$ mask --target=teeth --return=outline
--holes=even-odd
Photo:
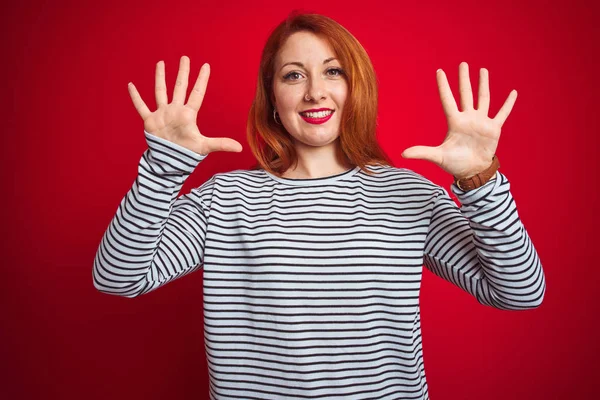
[[[306,112],[300,113],[310,118],[323,118],[333,113],[332,109],[328,111],[312,112]]]

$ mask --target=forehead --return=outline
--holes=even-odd
[[[313,61],[321,64],[325,59],[337,56],[327,40],[310,32],[303,31],[296,32],[289,36],[280,49],[276,58],[276,64],[280,65],[284,63],[297,61],[302,62],[309,62]]]

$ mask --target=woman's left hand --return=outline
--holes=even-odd
[[[490,166],[498,144],[502,126],[510,113],[517,97],[517,91],[513,89],[501,108],[493,119],[488,117],[490,97],[488,72],[484,67],[480,71],[479,88],[477,110],[473,107],[473,96],[469,76],[468,64],[463,61],[459,66],[459,86],[461,106],[462,111],[459,111],[445,74],[441,69],[437,71],[437,82],[443,108],[447,119],[448,131],[443,143],[437,147],[425,146],[415,146],[405,149],[401,156],[405,158],[423,159],[433,162],[449,173],[459,179],[473,176],[486,169]]]

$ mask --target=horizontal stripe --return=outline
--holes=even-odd
[[[539,257],[519,217],[508,179],[500,172],[482,187],[465,192],[453,184],[451,189],[461,203],[459,208],[445,189],[409,169],[375,165],[366,167],[372,174],[355,168],[330,177],[298,180],[275,177],[260,169],[234,171],[216,174],[189,193],[178,196],[184,182],[206,156],[145,132],[148,148],[140,159],[137,178],[122,200],[99,245],[93,264],[93,281],[97,291],[130,298],[144,295],[197,270],[203,270],[205,341],[210,381],[210,399],[429,399],[422,354],[419,296],[423,267],[470,294],[478,303],[503,310],[527,310],[540,306],[547,286]]]

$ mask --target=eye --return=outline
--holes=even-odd
[[[334,72],[336,72],[337,73],[331,76],[339,76],[344,74],[344,71],[340,68],[331,68],[327,70],[327,73]]]
[[[285,80],[289,80],[294,81],[300,79],[301,74],[297,72],[293,71],[287,74],[282,78]],[[327,74],[329,74],[329,76],[334,76],[334,77],[343,75],[344,71],[340,68],[331,68],[327,70]],[[298,76],[297,78],[293,78],[297,76]]]
[[[292,71],[292,72],[289,73],[284,76],[284,79],[287,80],[296,80],[298,79],[293,79],[290,77],[297,75],[301,75],[297,72]]]

